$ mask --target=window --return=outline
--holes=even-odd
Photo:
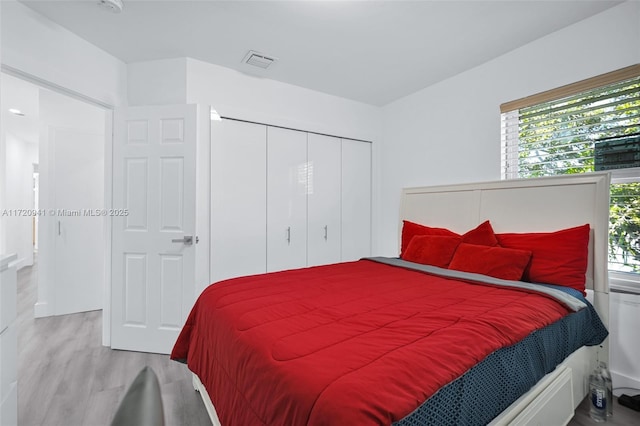
[[[607,170],[612,172],[609,244],[609,266],[612,283],[640,288],[640,64],[509,103],[501,105],[502,149],[502,178],[523,178]]]

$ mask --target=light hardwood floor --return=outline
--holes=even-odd
[[[614,403],[613,416],[608,418],[606,423],[600,423],[596,422],[589,417],[589,409],[590,403],[587,399],[583,400],[572,420],[570,421],[569,426],[583,426],[596,425],[619,426],[635,426],[640,425],[640,413],[621,405],[617,402],[617,398],[613,398],[615,399]]]
[[[18,424],[26,426],[36,425],[57,426],[94,426],[109,425],[121,399],[138,372],[147,364],[157,373],[161,387],[166,424],[179,426],[211,424],[199,395],[193,388],[190,374],[186,366],[171,360],[165,355],[150,354],[112,350],[101,345],[101,311],[37,319],[33,319],[33,307],[36,300],[36,284],[37,266],[22,268],[18,274]]]
[[[198,393],[192,387],[190,374],[185,365],[169,360],[168,356],[114,350],[101,346],[101,311],[37,319],[33,319],[33,307],[36,301],[37,266],[22,268],[18,273],[18,366],[18,424],[22,426],[42,425],[51,426],[96,426],[109,425],[120,401],[129,385],[140,370],[146,365],[150,365],[159,377],[167,425],[186,426],[211,425]],[[614,416],[607,424],[618,426],[640,425],[640,414],[616,403]],[[588,401],[584,400],[569,425],[576,426],[603,424],[594,422],[588,416]]]

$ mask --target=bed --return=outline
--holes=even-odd
[[[587,391],[586,378],[598,358],[607,361],[606,328],[608,317],[607,243],[609,175],[596,173],[587,175],[405,189],[402,193],[400,217],[401,258],[368,258],[353,262],[238,278],[217,283],[205,289],[193,309],[172,352],[172,359],[187,363],[214,424],[566,424]],[[582,280],[588,299],[583,298],[579,287],[533,284],[515,279],[526,267],[532,282],[539,272],[557,274],[563,267],[534,270],[532,258],[541,259],[536,251],[521,250],[522,234],[533,237],[552,235],[560,245],[578,235],[584,245]],[[409,242],[449,244],[452,238],[460,238],[445,266],[418,262],[409,254],[434,255],[414,248]],[[409,223],[458,235],[413,235]],[[502,261],[500,272],[477,273],[489,264],[486,256]],[[501,244],[478,241],[490,237]],[[437,258],[445,248],[438,244]]]

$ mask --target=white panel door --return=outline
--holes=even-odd
[[[341,258],[341,142],[339,138],[309,133],[308,138],[308,217],[307,234],[308,266],[328,264],[339,262]]]
[[[100,216],[104,205],[104,134],[93,134],[77,130],[49,127],[49,145],[53,152],[55,207],[57,213],[54,218],[55,242],[55,251],[52,255],[55,270],[54,315],[60,315],[102,309],[104,288],[104,216]]]
[[[267,268],[267,272],[305,267],[307,258],[307,233],[306,229],[307,219],[307,176],[308,172],[307,155],[307,133],[303,132],[279,128],[267,127]]]
[[[211,282],[239,276],[266,272],[266,198],[266,126],[244,122],[224,119],[212,122],[211,217]]]
[[[371,143],[342,139],[342,261],[352,261],[371,255]]]
[[[197,107],[193,105],[137,107],[116,109],[114,124],[113,173],[113,206],[116,211],[123,209],[127,215],[113,217],[112,234],[112,312],[111,343],[113,348],[145,352],[164,353],[170,352],[192,304],[195,282],[195,210],[197,119]]]

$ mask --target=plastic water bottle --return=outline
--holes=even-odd
[[[602,374],[602,370],[599,363],[598,365],[589,377],[589,386],[591,402],[590,411],[590,415],[591,419],[597,422],[603,422],[607,420],[607,406],[609,402],[607,399],[607,389],[605,380]]]
[[[613,415],[613,405],[612,381],[611,375],[606,363],[607,362],[600,361],[600,368],[601,374],[604,380],[607,391],[607,415],[608,417]]]

